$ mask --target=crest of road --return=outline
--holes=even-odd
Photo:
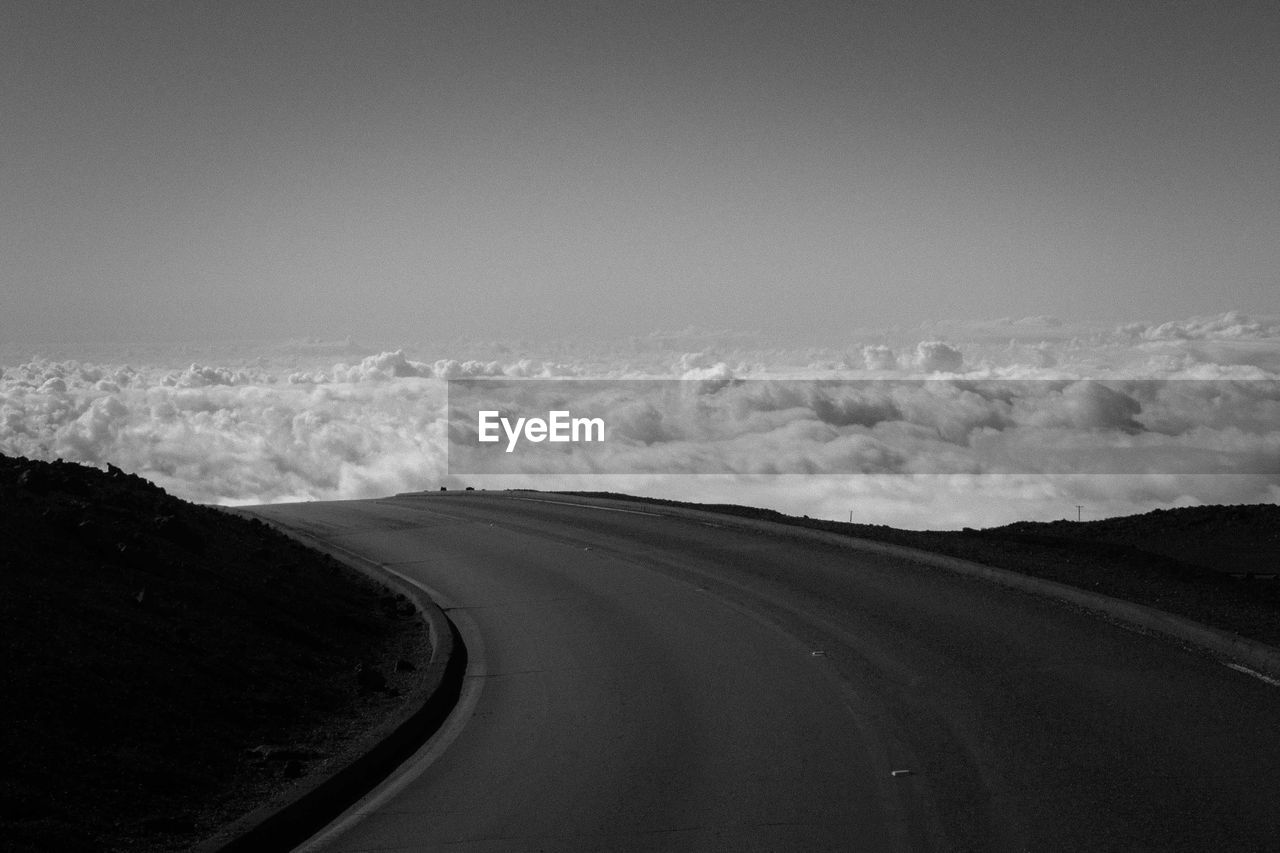
[[[536,493],[450,493],[256,507],[260,516],[425,586],[456,626],[468,653],[458,705],[434,737],[382,784],[302,848],[337,851],[497,851],[1264,850],[1279,839],[1280,687],[1208,655],[1065,604],[913,561],[733,520],[648,505]]]

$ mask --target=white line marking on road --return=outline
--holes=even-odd
[[[664,517],[661,513],[606,507],[562,501],[543,499],[517,497],[513,497],[514,500],[564,505],[579,508],[613,512],[651,516],[658,517]]]
[[[1272,678],[1264,674],[1251,669],[1242,665],[1230,662],[1224,662],[1227,667],[1258,679],[1270,685],[1280,687],[1280,681]]]
[[[487,672],[483,642],[477,627],[471,617],[430,587],[382,563],[382,568],[421,589],[440,607],[449,611],[459,632],[464,638],[467,650],[467,669],[457,702],[443,724],[418,751],[380,784],[341,815],[293,851],[293,853],[309,853],[323,849],[366,817],[374,813],[427,770],[453,743],[472,717],[479,700]]]

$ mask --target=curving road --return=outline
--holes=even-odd
[[[1210,658],[1048,601],[890,558],[725,524],[711,525],[640,505],[626,509],[551,495],[453,493],[378,500],[255,507],[260,515],[377,562],[427,586],[459,627],[471,655],[466,685],[455,715],[403,772],[308,847],[338,851],[722,850],[726,851],[1031,850],[1266,850],[1280,842],[1280,689]]]

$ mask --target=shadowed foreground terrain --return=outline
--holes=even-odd
[[[0,791],[0,846],[7,850],[180,850],[283,792],[300,778],[327,770],[358,737],[398,705],[397,697],[413,675],[407,662],[424,656],[427,638],[412,606],[327,557],[312,552],[257,521],[177,500],[140,477],[71,464],[37,462],[0,456]]]
[[[183,850],[255,807],[280,799],[292,785],[331,771],[370,728],[395,709],[415,674],[404,662],[425,658],[427,638],[411,606],[334,561],[300,546],[257,521],[176,500],[145,480],[119,471],[0,457],[0,783],[0,836],[5,850]],[[1280,554],[1280,508],[1271,506],[1203,507],[1086,523],[1017,524],[983,531],[926,532],[789,517],[750,507],[698,507],[804,525],[946,553],[1138,601],[1270,643],[1280,644],[1280,581],[1257,578],[1274,571]]]

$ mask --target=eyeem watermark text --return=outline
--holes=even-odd
[[[478,412],[478,441],[489,443],[500,441],[499,428],[505,433],[507,440],[506,452],[512,452],[521,438],[536,443],[544,441],[557,442],[604,442],[605,425],[602,418],[574,418],[565,410],[549,411],[547,419],[518,417],[513,424],[497,410],[483,410]]]

